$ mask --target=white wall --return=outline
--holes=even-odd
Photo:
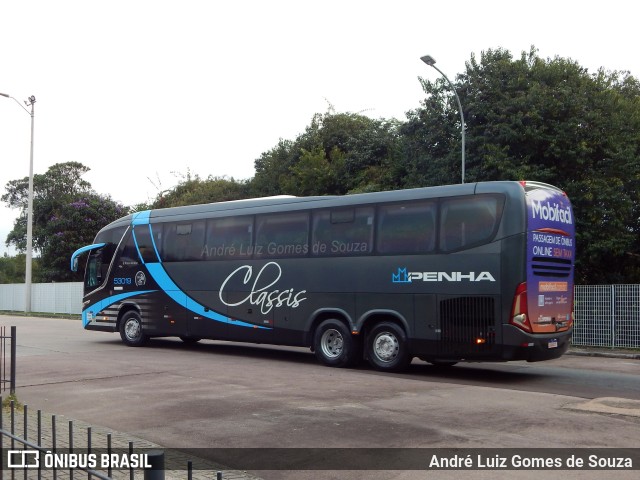
[[[70,282],[68,283],[59,283],[33,284],[32,287],[31,311],[49,313],[80,314],[82,308],[83,282]],[[25,284],[0,284],[0,310],[5,311],[25,311]]]

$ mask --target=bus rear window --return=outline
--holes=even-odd
[[[501,217],[504,201],[501,196],[493,195],[474,195],[474,196],[442,200],[441,204],[440,229],[440,250],[447,252],[456,251],[489,242],[496,232]]]

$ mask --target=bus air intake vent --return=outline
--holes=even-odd
[[[543,257],[533,257],[532,262],[533,275],[551,277],[567,277],[571,274],[572,268],[572,264],[571,260],[559,259]]]
[[[493,297],[479,296],[444,299],[440,301],[441,353],[460,354],[478,353],[491,350],[495,343],[495,301]]]

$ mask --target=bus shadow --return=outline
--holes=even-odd
[[[547,379],[548,375],[533,371],[522,362],[470,363],[462,363],[449,367],[435,366],[415,359],[406,371],[398,373],[381,372],[373,368],[365,361],[361,361],[359,365],[350,370],[370,375],[396,376],[417,381],[452,383],[481,386],[510,385],[531,385]],[[221,355],[299,364],[321,366],[313,353],[306,348],[206,340],[192,344],[187,344],[176,338],[153,338],[144,348],[186,351],[196,353]]]
[[[222,355],[256,359],[266,359],[276,361],[296,363],[313,364],[317,362],[313,353],[303,348],[274,346],[263,344],[253,344],[233,342],[202,340],[204,341],[191,344],[185,343],[178,339],[168,338],[155,338],[150,340],[144,348],[154,348],[187,351],[197,353]]]
[[[469,385],[485,386],[498,384],[503,385],[528,384],[543,380],[545,376],[512,364],[502,363],[461,363],[451,367],[442,367],[424,363],[413,362],[404,375],[412,379],[429,381],[462,383]]]

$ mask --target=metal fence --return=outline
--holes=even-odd
[[[576,285],[574,296],[574,316],[575,320],[572,344],[578,346],[590,346],[616,348],[640,348],[640,285]]]
[[[258,480],[253,476],[240,471],[222,471],[218,465],[203,459],[193,457],[174,449],[165,449],[145,440],[132,438],[126,433],[106,431],[103,427],[96,427],[51,415],[49,419],[41,410],[34,411],[12,399],[6,403],[0,395],[0,479],[50,480],[82,478],[107,480],[221,480],[229,478],[235,480]]]
[[[10,393],[15,393],[16,379],[16,326],[11,326],[8,331],[6,326],[0,326],[0,391],[4,392],[9,387]]]

